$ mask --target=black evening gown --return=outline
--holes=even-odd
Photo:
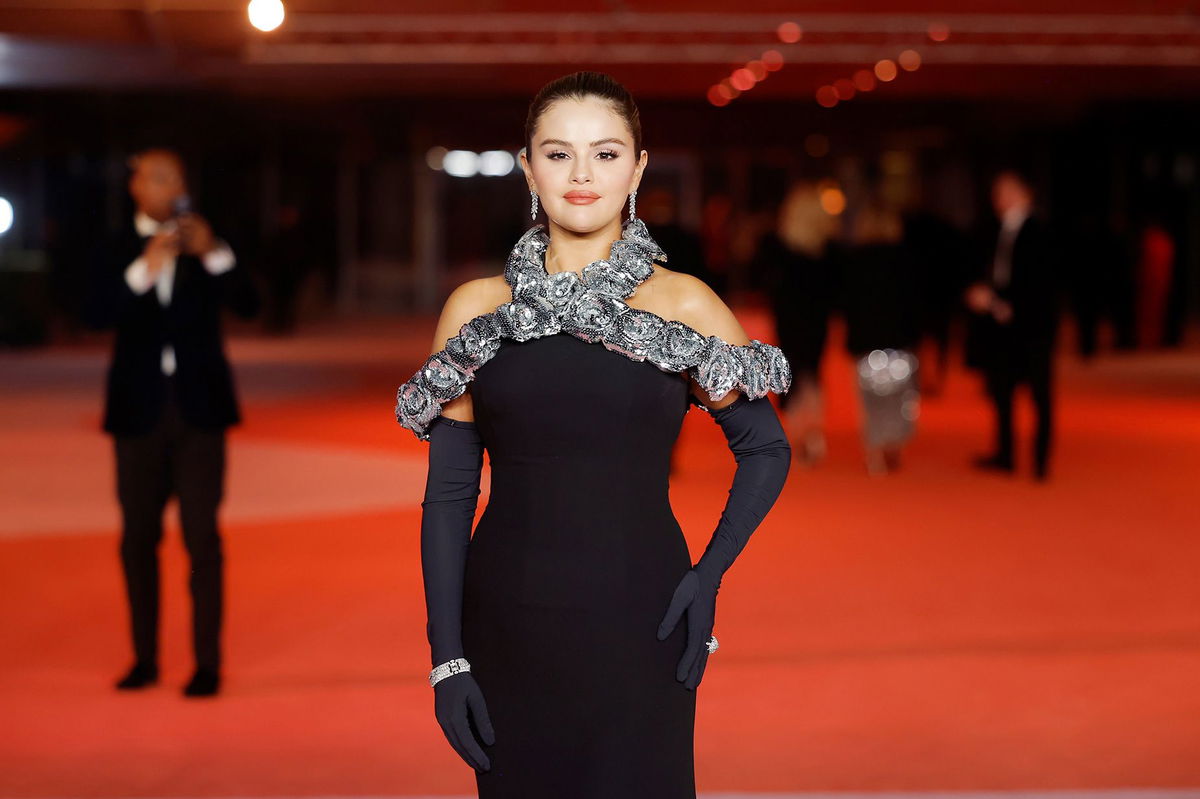
[[[470,386],[476,421],[492,468],[490,499],[470,543],[466,567],[463,615],[464,650],[487,703],[497,736],[495,746],[485,747],[493,767],[477,777],[480,799],[690,799],[694,798],[693,735],[696,694],[674,679],[687,637],[684,623],[663,643],[655,635],[674,590],[691,565],[687,545],[668,501],[669,460],[689,401],[686,378],[563,333],[519,343],[506,340]]]
[[[443,403],[471,391],[476,425],[492,467],[491,497],[468,545],[461,617],[463,649],[490,711],[497,743],[486,748],[492,769],[477,777],[481,799],[694,799],[693,734],[696,695],[674,678],[686,644],[686,624],[679,624],[665,642],[656,635],[676,587],[692,567],[687,545],[668,502],[669,459],[688,406],[689,378],[715,401],[735,390],[751,399],[788,390],[792,372],[781,350],[758,340],[736,346],[624,303],[665,257],[640,220],[626,222],[608,257],[574,272],[547,273],[543,261],[550,237],[540,225],[529,230],[515,246],[504,271],[514,299],[468,322],[397,391],[396,419],[424,440]]]

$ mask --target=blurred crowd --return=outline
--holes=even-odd
[[[1167,322],[1174,278],[1177,245],[1160,211],[1146,210],[1135,223],[1085,215],[1069,230],[1052,227],[1039,204],[1031,177],[1019,170],[1001,170],[992,175],[989,218],[975,230],[965,230],[918,204],[890,201],[880,187],[870,187],[849,201],[827,181],[803,180],[792,183],[766,225],[759,224],[747,270],[748,287],[769,298],[779,341],[794,367],[794,388],[783,400],[793,449],[800,463],[814,467],[827,455],[821,369],[832,326],[856,367],[865,467],[869,474],[882,475],[900,468],[902,448],[914,434],[922,396],[939,394],[959,342],[966,365],[979,371],[995,412],[995,448],[975,461],[978,468],[1015,471],[1011,403],[1018,387],[1027,386],[1037,412],[1033,472],[1037,479],[1047,478],[1053,432],[1053,365],[1061,315],[1072,318],[1073,345],[1081,359],[1091,359],[1104,347],[1117,351],[1152,349],[1177,343]],[[737,234],[712,236],[712,229],[729,229],[737,224],[724,218],[705,235],[689,235],[672,222],[666,200],[654,197],[648,222],[669,252],[685,254],[672,265],[708,280],[717,290],[728,290],[728,274],[711,264],[728,258],[726,251]],[[708,202],[720,217],[720,197]]]

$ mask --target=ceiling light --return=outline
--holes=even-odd
[[[259,30],[265,32],[273,31],[281,25],[284,20],[285,12],[282,0],[251,0],[247,7],[247,11],[250,23]]]

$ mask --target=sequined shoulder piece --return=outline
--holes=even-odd
[[[755,340],[747,345],[731,345],[714,336],[706,337],[682,322],[668,321],[653,313],[629,307],[624,301],[653,273],[653,262],[666,259],[639,219],[624,227],[622,239],[613,244],[610,257],[584,267],[581,278],[571,271],[547,275],[543,263],[548,237],[539,225],[521,238],[506,264],[505,277],[512,290],[513,300],[469,321],[398,390],[395,412],[398,422],[422,439],[428,439],[428,428],[446,403],[461,395],[478,370],[494,356],[504,339],[520,342],[564,332],[590,343],[598,343],[635,361],[647,361],[667,372],[687,372],[714,402],[736,389],[753,400],[772,392],[785,393],[791,385],[791,370],[780,348]]]

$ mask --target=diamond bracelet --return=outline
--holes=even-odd
[[[441,664],[432,669],[429,675],[429,682],[432,687],[442,680],[453,675],[464,672],[469,672],[471,669],[470,663],[464,658],[457,658]]]

